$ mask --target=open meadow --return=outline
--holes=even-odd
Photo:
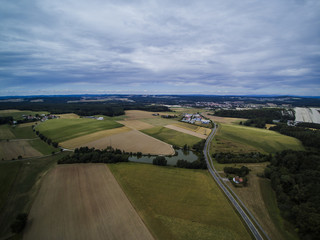
[[[186,144],[190,146],[192,146],[200,141],[202,139],[197,137],[168,128],[159,126],[159,127],[150,128],[150,129],[141,130],[142,132],[160,140],[176,146],[182,147]]]
[[[36,130],[37,130],[47,137],[57,142],[63,142],[70,139],[93,133],[99,131],[111,129],[116,128],[123,126],[123,125],[112,120],[105,120],[99,121],[94,119],[86,118],[82,118],[78,119],[56,119],[48,120],[42,123],[37,125]]]
[[[70,165],[59,165],[50,171],[43,181],[41,188],[29,214],[29,219],[25,230],[23,239],[27,240],[42,239],[68,239],[72,240],[85,239],[122,239],[143,240],[154,239],[129,201],[107,166],[104,164],[72,164]]]
[[[185,240],[192,239],[218,239],[222,240],[241,239],[251,239],[250,235],[237,214],[213,180],[207,171],[201,170],[193,170],[170,167],[161,167],[148,164],[126,163],[108,165],[110,169],[126,194],[150,230],[157,239],[181,239]]]
[[[245,152],[258,151],[262,153],[270,153],[272,154],[276,152],[288,149],[293,149],[298,151],[300,150],[305,150],[300,141],[295,138],[283,135],[274,131],[263,129],[243,126],[239,125],[225,124],[219,124],[218,132],[216,136],[216,143],[212,145],[212,152]]]

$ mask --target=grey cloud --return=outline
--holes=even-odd
[[[319,86],[320,40],[319,26],[320,18],[320,5],[318,1],[277,1],[273,0],[265,2],[241,1],[126,1],[83,1],[79,0],[57,1],[42,0],[25,2],[15,2],[7,0],[0,5],[0,85],[8,88],[23,85],[25,88],[51,84],[72,85],[77,83],[119,85],[120,90],[126,90],[125,85],[136,84],[148,84],[155,87],[161,85],[162,89],[169,89],[173,86],[180,86],[183,94],[184,87],[196,85],[217,92],[227,89],[237,92],[239,87],[244,91],[260,91],[272,94],[281,86],[289,86],[288,91],[298,91],[303,85],[311,95],[316,95],[314,86]],[[270,92],[275,83],[274,92]]]

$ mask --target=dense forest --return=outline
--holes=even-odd
[[[283,109],[269,108],[264,108],[266,109],[261,109],[241,110],[222,110],[216,111],[214,115],[216,116],[225,117],[241,118],[252,119],[262,119],[266,122],[268,122],[272,123],[273,120],[287,121],[288,120],[294,120],[294,116],[291,115],[287,110]]]
[[[320,233],[320,168],[320,157],[319,153],[305,152],[299,152],[288,150],[276,154],[271,163],[265,170],[265,176],[271,179],[271,184],[276,193],[277,197],[278,205],[284,218],[294,224],[302,240],[303,239],[319,239]]]
[[[213,158],[219,163],[256,163],[269,161],[273,158],[272,157],[271,155],[267,155],[257,152],[246,153],[240,154],[233,153],[229,152],[231,153],[216,153],[212,154]]]
[[[63,158],[58,161],[58,164],[63,164],[84,163],[111,163],[124,162],[128,162],[129,154],[125,153],[118,149],[113,149],[112,147],[108,147],[108,148],[104,150],[100,150],[92,148],[85,147],[81,147],[75,149],[74,153],[67,156]]]
[[[73,113],[77,114],[81,116],[102,115],[111,116],[116,116],[123,115],[125,110],[140,110],[160,112],[164,111],[168,112],[172,111],[168,107],[164,106],[154,105],[146,105],[127,102],[123,102],[91,103],[75,103],[53,102],[8,102],[4,103],[0,103],[0,110],[9,109],[27,110],[38,111],[47,111],[53,114]]]
[[[308,128],[302,127],[287,126],[286,124],[278,124],[275,126],[270,128],[270,130],[273,130],[278,132],[282,134],[294,137],[298,139],[302,142],[304,146],[308,147],[312,147],[318,149],[320,149],[320,131],[318,130],[312,130]]]

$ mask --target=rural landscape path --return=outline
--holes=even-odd
[[[216,182],[225,194],[236,209],[245,222],[255,238],[255,239],[259,240],[263,240],[264,239],[261,235],[256,227],[256,226],[259,228],[260,232],[262,232],[264,235],[266,239],[271,240],[254,217],[239,198],[238,197],[228,186],[223,183],[223,180],[219,174],[216,170],[213,165],[212,159],[209,151],[211,143],[216,133],[217,127],[215,123],[211,133],[207,139],[205,145],[203,152],[205,157],[208,169],[210,173]],[[256,225],[255,227],[251,220],[252,219]],[[246,211],[250,215],[250,219],[246,213]]]

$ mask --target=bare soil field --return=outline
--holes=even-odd
[[[156,118],[160,116],[154,116],[151,114],[155,114],[159,112],[150,112],[138,110],[128,110],[124,112],[126,113],[125,114],[128,118],[128,120],[144,119],[147,118]]]
[[[130,131],[131,129],[127,127],[121,127],[119,128],[111,129],[100,131],[90,134],[82,136],[65,141],[60,144],[62,146],[65,148],[72,149],[81,146],[86,146],[86,144],[91,142],[94,141],[99,141],[99,140],[108,136],[125,132]]]
[[[229,124],[234,123],[239,123],[241,121],[245,121],[248,119],[239,118],[235,118],[221,117],[209,115],[207,113],[203,113],[202,115],[207,118],[215,122],[221,123],[225,123]]]
[[[202,134],[189,130],[185,128],[180,127],[175,125],[166,125],[165,127],[170,129],[178,131],[184,133],[197,137],[202,139],[206,139],[207,137],[207,135]]]
[[[77,240],[86,239],[130,239],[135,240],[154,239],[129,201],[107,166],[103,164],[72,164],[70,165],[59,165],[52,170],[45,178],[38,195],[32,207],[24,234],[24,240],[43,239],[73,239]]]
[[[150,128],[154,127],[154,126],[145,122],[138,120],[126,120],[122,121],[118,121],[118,123],[125,125],[125,126],[135,130],[141,130]]]
[[[174,155],[174,149],[168,144],[157,139],[147,135],[141,132],[136,130],[125,132],[118,134],[113,135],[90,142],[87,143],[83,146],[94,147],[100,149],[104,149],[109,146],[123,150],[129,152],[142,152],[143,154],[162,155]]]
[[[76,114],[72,113],[68,113],[70,114],[62,114],[56,115],[60,117],[60,119],[76,119],[80,118],[80,116]]]
[[[9,160],[13,158],[17,159],[19,155],[23,157],[23,158],[32,157],[42,156],[42,154],[31,146],[27,140],[11,140],[9,141],[1,141],[0,144],[0,159]]]

